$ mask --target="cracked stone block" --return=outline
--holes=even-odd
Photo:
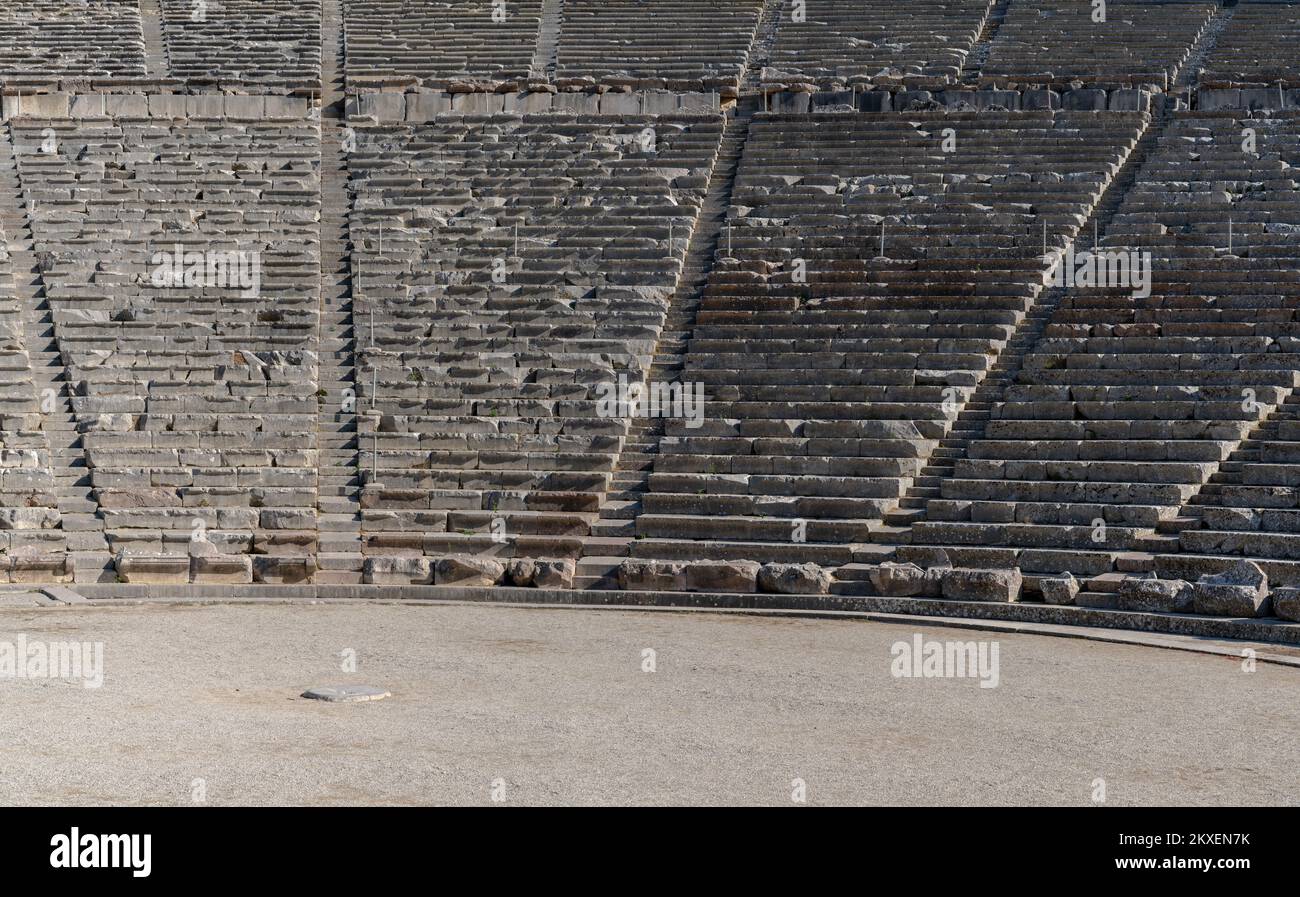
[[[688,591],[705,592],[725,592],[752,593],[758,591],[758,576],[762,565],[752,561],[696,561],[687,566],[686,573]]]
[[[528,587],[533,585],[537,570],[537,562],[531,558],[517,558],[510,561],[507,567],[507,576],[511,584],[518,587]]]
[[[907,563],[883,562],[868,574],[874,588],[880,595],[888,597],[909,597],[921,595],[925,591],[926,571],[915,564]]]
[[[1140,612],[1191,613],[1193,606],[1191,585],[1184,580],[1163,580],[1151,577],[1135,577],[1124,580],[1121,584],[1116,598],[1119,609]]]
[[[632,591],[687,591],[686,563],[674,561],[629,560],[621,562],[618,574],[621,589]]]
[[[185,555],[143,554],[119,553],[115,560],[115,565],[120,581],[132,584],[181,584],[190,582],[191,558]]]
[[[1280,619],[1292,622],[1300,622],[1300,588],[1288,587],[1274,589],[1271,596],[1275,616]]]
[[[212,554],[190,556],[190,572],[192,583],[203,583],[249,584],[253,582],[253,567],[252,558],[247,555],[231,555]]]
[[[1241,560],[1222,573],[1204,575],[1191,587],[1194,613],[1212,616],[1243,617],[1268,616],[1271,609],[1267,576],[1257,564],[1247,560]]]
[[[256,556],[252,556],[254,582],[272,584],[303,584],[311,581],[317,569],[317,562],[314,556],[293,557],[289,556]]]
[[[942,579],[943,598],[950,600],[983,601],[1006,603],[1018,602],[1024,578],[1018,569],[988,569],[954,568],[944,573]]]
[[[434,583],[439,586],[488,587],[498,584],[504,578],[505,568],[500,562],[492,559],[466,556],[452,556],[438,560],[434,569]]]
[[[571,589],[576,571],[576,564],[571,558],[552,560],[540,560],[536,562],[533,583],[537,588],[548,589]]]
[[[1081,588],[1079,583],[1072,573],[1067,571],[1058,575],[1041,578],[1039,584],[1045,602],[1052,605],[1065,606],[1073,605]]]
[[[8,556],[8,582],[17,583],[72,582],[75,573],[73,560],[70,555],[58,553],[21,553]]]
[[[428,584],[432,582],[433,568],[429,558],[421,557],[367,557],[364,562],[362,582],[368,584],[395,585]]]
[[[810,563],[796,564],[770,563],[764,565],[759,575],[758,585],[765,592],[790,595],[824,595],[829,593],[833,581],[831,573],[819,565]]]

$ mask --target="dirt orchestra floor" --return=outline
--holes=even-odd
[[[1076,639],[839,619],[791,619],[736,615],[447,605],[411,606],[354,603],[303,605],[176,605],[0,609],[0,643],[100,642],[103,646],[103,684],[97,689],[66,679],[0,678],[0,804],[492,804],[793,804],[799,791],[809,804],[1089,804],[1103,779],[1109,804],[1286,804],[1300,794],[1300,669],[1262,663],[1248,673],[1237,658]],[[998,685],[983,689],[978,678],[904,678],[893,675],[895,644],[923,640],[998,642]],[[299,697],[309,686],[344,683],[382,685],[393,697],[372,703],[330,704]]]

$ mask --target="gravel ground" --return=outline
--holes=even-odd
[[[804,620],[698,614],[460,606],[347,605],[0,609],[0,642],[102,641],[105,675],[97,690],[69,680],[0,678],[0,804],[75,804],[228,804],[490,804],[496,795],[507,804],[789,804],[801,779],[808,804],[1088,804],[1102,778],[1109,804],[1293,804],[1300,793],[1300,670],[1262,664],[1251,674],[1232,658],[1068,639],[844,620]],[[977,679],[910,679],[891,676],[891,646],[917,633],[929,640],[997,640],[1000,660],[998,688],[981,688]],[[350,683],[382,685],[394,696],[366,704],[327,704],[298,697],[310,685]],[[356,651],[357,672],[340,670],[347,650]],[[655,651],[655,672],[643,672],[645,648]]]

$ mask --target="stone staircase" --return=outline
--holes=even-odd
[[[167,77],[169,73],[159,0],[139,0],[139,9],[141,20],[142,34],[145,44],[145,60],[148,76],[155,79],[162,79]]]
[[[531,78],[550,82],[554,80],[558,64],[557,50],[563,19],[563,0],[544,0],[540,20],[536,49],[531,68]]]
[[[964,458],[971,443],[981,438],[994,408],[1002,399],[1006,389],[1016,378],[1066,292],[1062,289],[1047,289],[1018,325],[989,372],[959,413],[948,434],[934,451],[923,469],[899,502],[898,508],[884,515],[884,527],[872,533],[872,541],[887,544],[905,544],[910,541],[910,526],[925,519],[928,500],[940,497],[940,483],[951,475],[958,461]],[[1161,97],[1156,104],[1159,108],[1097,202],[1075,241],[1076,252],[1086,251],[1096,246],[1096,235],[1103,233],[1119,207],[1163,129],[1165,103]]]
[[[699,218],[692,234],[682,270],[653,359],[648,381],[670,383],[679,379],[702,293],[720,246],[723,229],[741,154],[749,128],[749,118],[733,117],[726,124]],[[663,419],[637,419],[629,422],[628,434],[614,474],[611,490],[592,528],[592,536],[632,538],[636,518],[641,509],[640,496],[645,492],[664,427]]]
[[[1233,506],[1220,499],[1234,488],[1247,485],[1242,472],[1249,465],[1271,462],[1264,451],[1269,444],[1291,443],[1300,417],[1300,392],[1293,392],[1283,403],[1275,408],[1237,447],[1210,477],[1197,494],[1190,499],[1177,516],[1161,521],[1158,531],[1167,537],[1169,543],[1163,546],[1165,551],[1175,552],[1179,550],[1179,534],[1185,531],[1199,529],[1206,525],[1202,519],[1207,510]],[[1292,432],[1282,433],[1283,427]]]
[[[762,69],[770,63],[772,51],[776,44],[785,5],[784,0],[766,0],[760,18],[753,43],[751,47],[745,73],[741,85],[742,97],[754,94],[761,88]]]
[[[1202,30],[1186,59],[1176,72],[1169,92],[1175,96],[1182,94],[1186,96],[1187,92],[1194,87],[1205,64],[1234,16],[1237,8],[1235,3],[1221,7],[1214,17]]]
[[[33,244],[30,224],[16,164],[12,132],[6,127],[0,150],[0,223],[8,240],[14,274],[15,293],[23,310],[24,343],[30,359],[33,387],[43,413],[42,428],[46,435],[62,527],[79,582],[116,582],[109,548],[96,502],[78,428],[70,400],[72,392],[54,335],[54,328]]]
[[[325,0],[322,7],[322,30],[321,179],[322,183],[319,414],[317,440],[319,453],[318,486],[319,568],[315,581],[329,583],[360,583],[361,549],[355,369],[356,338],[352,302],[348,216],[350,205],[343,111],[342,30],[340,0]]]
[[[1005,20],[1012,0],[996,0],[985,19],[984,24],[973,48],[966,58],[961,79],[968,84],[974,84],[988,57],[990,49],[999,29]]]

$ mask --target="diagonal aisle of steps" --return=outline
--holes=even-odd
[[[348,215],[351,203],[348,187],[346,122],[342,119],[344,82],[343,61],[344,41],[341,0],[324,0],[322,7],[322,34],[323,38],[320,137],[322,175],[320,309],[320,409],[317,432],[318,466],[318,523],[320,531],[317,582],[356,583],[361,579],[361,543],[360,482],[357,467],[357,437],[355,343]]]
[[[687,254],[650,370],[649,383],[671,383],[679,381],[684,367],[684,356],[704,288],[716,257],[742,151],[749,126],[749,118],[739,117],[728,120],[712,172],[704,203],[688,245]],[[645,491],[664,426],[663,419],[631,420],[628,437],[615,469],[612,491],[602,505],[599,519],[592,527],[592,536],[630,538],[635,532],[634,519],[641,509],[639,498]]]
[[[22,342],[28,362],[27,378],[31,392],[32,430],[22,442],[30,443],[43,458],[56,511],[57,541],[49,541],[49,549],[60,554],[43,568],[47,581],[70,580],[75,573],[77,581],[112,581],[111,564],[96,503],[91,496],[89,476],[81,440],[70,404],[66,371],[53,334],[53,325],[45,298],[38,258],[33,250],[28,208],[24,202],[17,168],[12,130],[6,124],[0,148],[0,230],[5,235],[12,274],[12,287],[21,317]]]

